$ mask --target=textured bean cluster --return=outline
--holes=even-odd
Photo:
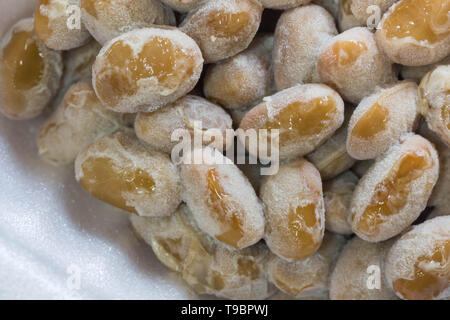
[[[39,0],[33,17],[14,24],[0,42],[0,113],[13,120],[25,120],[49,113],[36,138],[40,156],[53,165],[73,165],[77,182],[91,195],[130,214],[133,229],[152,249],[162,263],[181,276],[194,291],[234,299],[448,299],[450,295],[450,25],[450,0],[312,0],[228,0]],[[274,175],[262,176],[262,164],[238,164],[223,153],[240,139],[250,155],[264,162],[268,150],[250,148],[247,139],[227,136],[230,129],[279,131],[279,169]],[[213,129],[223,136],[223,141],[204,142],[183,153],[181,164],[172,162],[171,154],[176,144],[171,138],[172,133],[181,128],[191,136]],[[80,9],[80,28],[70,28],[68,5]],[[201,157],[202,163],[184,161]],[[370,13],[377,8],[378,20]]]

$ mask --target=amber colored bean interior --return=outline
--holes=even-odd
[[[358,223],[358,229],[362,232],[368,235],[377,233],[379,225],[385,221],[387,217],[396,214],[403,209],[407,202],[411,191],[411,186],[413,182],[422,176],[425,170],[431,167],[433,162],[429,151],[424,147],[419,149],[410,151],[401,157],[395,164],[385,179],[376,186],[374,193],[369,204],[363,213]]]
[[[118,102],[124,96],[131,96],[137,93],[139,84],[139,80],[153,78],[157,80],[159,85],[165,89],[176,89],[179,85],[193,74],[194,58],[183,52],[181,48],[177,48],[169,39],[161,37],[155,36],[148,41],[137,55],[133,54],[133,49],[123,41],[116,41],[105,53],[105,64],[99,74],[97,85],[97,92],[105,101]]]
[[[49,18],[45,15],[42,14],[40,8],[41,5],[47,6],[50,4],[50,0],[40,0],[36,8],[34,18],[34,23],[35,29],[40,38],[45,41],[47,39],[52,35],[52,31],[49,25]]]
[[[3,76],[5,80],[5,90],[7,94],[5,106],[9,106],[15,110],[9,110],[13,114],[19,114],[25,107],[24,92],[38,86],[41,82],[45,67],[43,55],[40,51],[37,43],[33,36],[33,32],[23,31],[18,31],[13,33],[12,37],[8,44],[3,48]]]
[[[127,167],[119,167],[112,159],[103,157],[90,157],[82,165],[83,177],[79,180],[82,187],[95,197],[116,207],[135,213],[137,209],[127,204],[126,198],[127,194],[138,194],[143,193],[150,194],[155,191],[156,187],[155,182],[151,175],[139,168],[135,167],[131,164]]]
[[[375,103],[359,120],[354,127],[352,131],[352,135],[362,139],[370,140],[376,135],[386,129],[386,124],[389,120],[389,110],[385,107],[379,104],[380,103]]]
[[[450,34],[450,20],[447,15],[450,9],[450,0],[402,0],[395,8],[385,21],[382,27],[386,32],[387,38],[402,38],[411,37],[418,41],[427,41],[430,43],[434,43],[443,39]]]
[[[42,54],[39,50],[37,42],[33,38],[33,34],[30,32],[24,31],[14,32],[12,39],[5,47],[3,51],[3,62],[6,68],[6,74],[12,80],[13,86],[16,90],[28,90],[38,85],[41,81],[44,69],[44,63]]]
[[[112,0],[81,0],[81,7],[86,10],[86,12],[90,15],[95,18],[98,18],[99,12],[105,10],[106,7],[110,5],[111,1]]]
[[[278,114],[274,116],[274,118],[267,121],[266,126],[267,130],[276,129],[280,129],[280,143],[281,145],[309,136],[318,134],[327,127],[327,126],[333,118],[337,111],[335,103],[333,98],[328,96],[323,97],[315,98],[308,101],[298,101],[290,104],[285,107],[281,108]]]
[[[248,25],[250,20],[250,16],[248,12],[243,11],[235,13],[217,10],[210,13],[208,16],[206,24],[208,28],[212,29],[215,37],[227,38],[235,36],[239,33]]]
[[[291,208],[288,215],[288,221],[289,239],[295,239],[296,247],[300,248],[301,253],[299,253],[299,257],[295,258],[304,258],[310,255],[317,250],[317,244],[314,240],[312,233],[316,224],[318,223],[315,212],[316,208],[315,204],[310,204],[306,206],[298,206],[295,208]]]
[[[447,289],[450,282],[450,241],[440,241],[431,254],[421,256],[414,264],[414,275],[412,279],[405,279],[401,278],[394,281],[393,286],[394,290],[408,300],[427,300],[438,297],[440,293]]]
[[[209,194],[207,203],[215,215],[215,217],[227,231],[215,237],[219,240],[237,248],[238,246],[238,242],[242,239],[244,235],[242,218],[243,214],[241,206],[233,200],[231,196],[225,192],[221,184],[219,176],[215,168],[213,168],[207,171],[207,183]]]
[[[332,64],[336,64],[341,66],[345,66],[350,65],[356,62],[356,61],[361,55],[367,51],[367,45],[361,41],[350,40],[348,41],[338,41],[332,46],[330,58],[332,62]]]

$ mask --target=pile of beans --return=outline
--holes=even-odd
[[[450,63],[450,0],[312,0],[228,0],[39,0],[33,17],[19,21],[5,34],[0,44],[0,113],[13,120],[26,120],[52,111],[38,133],[37,141],[40,157],[55,166],[74,165],[75,177],[81,187],[95,197],[130,214],[132,228],[149,245],[162,263],[181,276],[194,291],[234,299],[444,299],[450,297]],[[251,148],[245,137],[228,136],[228,130],[279,132],[278,160],[265,158],[263,147]],[[203,142],[183,152],[178,163],[171,156],[177,144],[172,138],[173,131],[184,129],[190,137],[213,129],[224,139]],[[240,164],[225,152],[239,142],[247,149],[247,155],[259,159],[257,164]],[[80,27],[70,28],[68,6],[76,6]],[[278,162],[278,171],[266,176],[260,170],[268,160]],[[378,285],[371,288],[369,277],[379,274]]]

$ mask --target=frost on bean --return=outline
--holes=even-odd
[[[313,152],[307,155],[306,157],[319,171],[323,180],[331,179],[351,168],[355,163],[357,161],[348,154],[346,145],[348,124],[352,113],[350,110],[352,106],[346,106],[345,117],[344,124],[337,130],[333,136],[328,139],[325,143],[320,146]]]
[[[386,277],[391,287],[398,296],[403,299],[414,300],[425,300],[446,298],[450,297],[450,216],[438,217],[427,221],[415,227],[404,235],[393,245],[388,254],[386,260]]]
[[[357,27],[364,26],[366,22],[363,22],[356,18],[351,9],[352,1],[353,0],[339,0],[338,14],[337,19],[339,30],[341,32]]]
[[[378,22],[376,19],[382,16],[397,0],[347,0],[348,6],[353,16],[363,25],[367,25],[372,24],[375,28]]]
[[[321,144],[335,132],[342,125],[344,118],[344,103],[338,94],[333,90],[325,85],[317,84],[308,84],[304,85],[299,85],[282,91],[270,97],[265,98],[262,103],[254,107],[245,115],[240,124],[240,128],[244,130],[252,129],[257,130],[266,128],[268,136],[268,145],[270,145],[271,134],[272,130],[279,130],[279,154],[281,159],[291,158],[304,155],[312,151]],[[263,150],[264,144],[260,144],[259,156],[267,154],[267,150]]]
[[[324,45],[321,52],[318,62],[318,69],[321,79],[326,83],[335,88],[342,96],[344,100],[356,104],[371,93],[376,87],[395,81],[396,77],[392,64],[384,53],[378,48],[373,34],[366,28],[357,27],[348,30],[338,35]]]
[[[172,151],[173,147],[179,143],[179,141],[172,141],[172,134],[179,129],[184,129],[189,131],[192,142],[195,133],[200,134],[204,133],[208,130],[213,130],[218,132],[223,138],[216,141],[214,136],[206,140],[203,144],[225,150],[234,140],[234,134],[226,132],[232,129],[232,118],[222,108],[201,97],[188,95],[159,110],[149,113],[139,113],[135,122],[135,130],[138,138],[158,150],[168,153]]]
[[[354,129],[352,133],[356,136],[363,139],[368,139],[373,138],[377,134],[385,130],[386,128],[386,124],[389,120],[389,110],[385,107],[381,105],[377,102],[371,107],[363,117],[359,120]]]
[[[114,39],[102,49],[93,66],[93,82],[97,95],[104,105],[118,112],[124,112],[153,111],[180,98],[193,89],[199,78],[203,66],[201,53],[195,42],[185,34],[177,30],[166,30],[154,28],[147,28],[132,31]]]
[[[335,110],[335,105],[331,97],[326,96],[312,99],[306,102],[294,102],[288,105],[271,120],[267,121],[267,129],[288,129],[281,132],[280,139],[290,142],[299,137],[312,135],[316,135],[322,131],[325,127],[325,124],[333,118],[333,114]]]
[[[354,112],[351,118],[348,128],[347,145],[347,149],[350,155],[357,159],[362,160],[375,158],[385,152],[389,147],[398,142],[401,136],[414,130],[417,125],[419,118],[419,108],[418,88],[415,82],[404,81],[392,85],[388,85],[378,89],[371,95],[363,99]]]
[[[405,195],[411,182],[420,177],[424,170],[429,168],[431,156],[421,152],[419,153],[412,153],[405,155],[396,165],[396,167],[386,179],[376,187],[374,197],[369,205],[364,212],[358,227],[363,232],[369,232],[372,227],[376,226],[383,220],[384,216],[389,216],[402,209],[406,205],[407,199]]]
[[[339,256],[330,278],[330,300],[392,300],[397,298],[384,279],[384,261],[387,251],[392,245],[394,241],[388,241],[377,243],[369,243],[357,237],[353,237],[345,246]]]
[[[358,58],[363,54],[367,52],[367,45],[362,41],[349,40],[347,41],[342,41],[334,43],[331,49],[330,60],[328,63],[332,64],[336,64],[344,67],[355,63]]]
[[[161,262],[172,270],[178,273],[197,294],[213,294],[220,297],[236,299],[265,299],[274,292],[274,288],[268,280],[264,267],[269,257],[269,252],[266,246],[260,243],[249,248],[237,251],[231,250],[216,242],[197,227],[191,213],[187,207],[182,205],[173,216],[162,218],[151,218],[132,216],[131,221],[134,228],[141,237],[152,246],[153,251]]]
[[[290,261],[297,261],[308,257],[318,250],[322,241],[324,230],[324,205],[320,175],[316,168],[304,159],[301,159],[281,166],[277,174],[266,178],[261,187],[260,196],[266,207],[266,231],[265,240],[271,251],[283,259]]]
[[[325,210],[325,228],[329,231],[344,235],[353,233],[350,223],[348,221],[348,217],[351,211],[351,202],[354,190],[359,180],[357,176],[350,171],[348,171],[324,183],[323,187]]]
[[[34,24],[36,32],[39,37],[45,44],[48,47],[55,50],[67,50],[79,47],[87,43],[91,37],[89,33],[82,22],[78,21],[80,25],[76,24],[76,20],[81,18],[76,16],[76,11],[71,10],[71,7],[78,8],[80,7],[80,0],[39,0],[35,11],[34,20]],[[73,26],[69,25],[74,22]]]
[[[3,62],[6,68],[10,69],[12,74],[10,75],[13,87],[19,90],[28,90],[38,85],[41,81],[44,68],[44,60],[40,53],[37,42],[33,38],[33,32],[21,31],[19,32],[15,32],[12,39],[3,50]]]
[[[409,135],[404,138],[402,143],[393,147],[383,158],[379,159],[362,179],[355,190],[352,205],[352,215],[350,220],[354,232],[363,239],[374,242],[386,240],[398,234],[405,229],[418,217],[425,207],[432,190],[438,178],[439,164],[437,153],[432,144],[418,135]]]
[[[392,38],[402,38],[411,37],[418,41],[426,41],[433,43],[445,38],[450,34],[448,27],[448,12],[450,8],[450,2],[446,0],[403,0],[398,3],[389,14],[383,25],[387,32],[387,37]]]
[[[92,77],[92,67],[97,55],[101,49],[100,45],[96,40],[91,40],[86,45],[67,51],[63,52],[63,69],[64,71],[61,80],[60,88],[57,94],[51,104],[56,107],[60,104],[69,88],[74,84],[81,81],[91,81]]]
[[[205,76],[203,90],[206,98],[217,103],[227,109],[236,109],[245,108],[251,105],[256,101],[260,101],[264,96],[269,95],[272,91],[271,53],[273,46],[273,35],[265,34],[255,38],[249,48],[235,56],[210,66],[207,70]]]
[[[121,114],[116,113],[107,109],[101,104],[97,98],[90,82],[84,81],[75,84],[69,88],[62,101],[53,114],[43,125],[40,130],[38,136],[38,143],[39,153],[42,158],[51,163],[57,165],[61,165],[70,163],[74,161],[78,153],[86,146],[98,138],[114,131],[124,124]]]
[[[267,265],[268,274],[270,281],[276,285],[281,291],[287,294],[292,298],[302,299],[306,297],[311,298],[320,298],[328,296],[329,284],[329,278],[332,269],[342,247],[345,243],[345,238],[340,235],[334,235],[330,233],[325,233],[322,245],[316,253],[305,259],[295,262],[288,262],[274,255],[272,255]]]
[[[216,212],[219,222],[229,225],[229,230],[215,237],[220,241],[229,243],[233,246],[237,246],[238,242],[243,238],[243,223],[239,216],[244,213],[235,210],[236,206],[233,202],[229,206],[222,200],[228,196],[225,192],[219,178],[217,171],[213,168],[207,171],[207,186],[209,190],[209,202],[213,211]],[[229,207],[233,207],[231,211]]]
[[[239,169],[231,161],[216,150],[208,147],[203,149],[196,149],[184,155],[183,162],[180,166],[180,173],[183,186],[183,199],[191,210],[199,228],[217,240],[233,248],[242,249],[256,243],[262,238],[264,231],[264,224],[263,209],[251,184]],[[200,157],[204,159],[203,164],[194,161]]]
[[[91,144],[79,153],[75,162],[75,172],[77,180],[85,190],[95,197],[118,208],[144,216],[166,216],[172,214],[181,202],[179,178],[175,167],[171,162],[169,157],[164,154],[150,150],[140,143],[131,130],[127,129],[122,129],[112,134],[102,137]]]
[[[426,75],[421,82],[419,87],[419,91],[421,107],[421,113],[425,118],[430,129],[438,135],[447,146],[450,146],[450,65],[442,65],[437,67]]]
[[[0,97],[2,102],[0,106],[0,111],[9,118],[19,120],[28,119],[38,116],[48,104],[58,89],[60,79],[62,72],[62,61],[60,53],[48,49],[38,38],[33,29],[33,19],[24,19],[15,24],[7,33],[2,40],[0,46]]]
[[[81,0],[81,10],[84,24],[89,31],[96,40],[103,45],[110,40],[122,34],[136,29],[150,27],[153,25],[175,25],[175,17],[171,9],[166,7],[156,0]]]
[[[390,8],[388,12],[383,16],[376,34],[378,42],[385,52],[394,62],[410,66],[420,66],[430,64],[438,61],[447,56],[450,52],[450,19],[448,15],[450,8],[450,0],[401,0]]]
[[[190,12],[182,23],[180,29],[194,39],[199,45],[203,54],[206,63],[211,63],[231,57],[246,49],[250,44],[254,37],[260,24],[262,12],[262,6],[253,0],[217,0],[206,2],[197,9]]]
[[[308,5],[299,7],[284,12],[278,21],[275,32],[275,37],[273,55],[274,73],[275,83],[278,90],[286,89],[300,83],[313,83],[320,82],[320,78],[317,69],[317,63],[321,49],[327,41],[337,34],[336,27],[332,16],[322,7],[315,5]]]
[[[431,196],[428,202],[427,206],[431,208],[432,212],[427,218],[430,219],[437,216],[450,215],[450,197],[448,197],[450,190],[450,148],[432,131],[428,127],[426,123],[423,123],[419,129],[418,133],[433,143],[437,150],[439,155],[439,178],[434,188]]]

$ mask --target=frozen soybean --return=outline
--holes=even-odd
[[[256,34],[261,21],[261,17],[263,9],[259,3],[253,0],[216,0],[212,1],[208,1],[197,9],[190,12],[181,24],[180,29],[194,39],[199,45],[202,51],[206,63],[211,63],[231,57],[246,49],[250,44]]]
[[[147,112],[153,111],[170,103],[185,95],[195,87],[203,67],[203,59],[199,48],[194,40],[179,30],[171,29],[145,28],[135,30],[115,38],[102,48],[93,66],[93,83],[97,96],[105,106],[115,111],[124,113]]]
[[[252,186],[246,177],[230,159],[225,158],[217,149],[208,148],[196,149],[184,155],[183,162],[180,166],[180,172],[183,189],[183,199],[191,210],[194,218],[200,229],[217,240],[232,248],[241,249],[251,246],[262,239],[264,232],[264,217],[263,208]],[[202,160],[197,162],[196,158]]]
[[[393,146],[384,157],[379,158],[360,181],[355,189],[352,204],[350,221],[354,232],[361,238],[367,241],[374,242],[386,240],[397,235],[411,225],[425,208],[433,188],[437,181],[439,173],[439,163],[437,151],[430,142],[418,135],[409,134],[402,139],[401,143]]]
[[[176,167],[172,163],[167,155],[149,149],[139,142],[131,129],[124,128],[98,139],[80,152],[75,160],[75,171],[76,179],[86,191],[95,197],[118,208],[143,216],[166,216],[174,213],[181,201],[181,186]]]
[[[62,59],[60,53],[47,48],[34,32],[33,19],[23,19],[13,25],[0,42],[0,112],[7,117],[12,119],[21,120],[33,118],[41,114],[58,90],[63,69]]]
[[[325,210],[320,175],[315,167],[304,159],[301,159],[281,166],[277,174],[267,177],[261,186],[260,197],[264,203],[266,210],[266,231],[265,240],[271,251],[281,258],[288,261],[297,261],[309,257],[318,250],[322,242],[325,226]]]

